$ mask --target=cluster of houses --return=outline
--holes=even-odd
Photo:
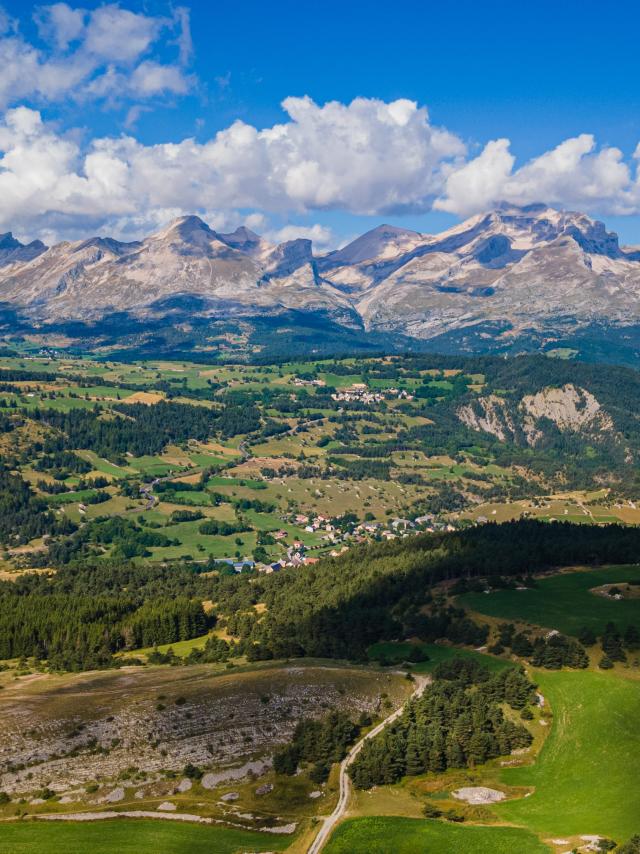
[[[339,527],[335,524],[336,520],[322,514],[311,516],[304,514],[296,514],[291,517],[291,522],[304,527],[304,531],[321,534],[324,541],[334,543],[346,540],[353,540],[357,542],[363,542],[373,537],[379,537],[383,539],[394,539],[400,536],[405,536],[412,532],[421,531],[427,531],[454,530],[453,526],[447,523],[436,521],[433,515],[427,514],[410,519],[394,518],[385,524],[375,521],[367,521],[346,526]],[[272,536],[278,539],[279,535],[286,536],[286,532],[278,532]],[[332,552],[332,556],[337,556]]]
[[[306,514],[299,513],[292,516],[292,521],[296,524],[304,527],[305,531],[312,533],[322,530],[332,533],[335,529],[331,522],[330,517],[322,514],[318,514],[312,517]]]
[[[266,574],[270,574],[286,568],[297,568],[317,563],[320,558],[311,557],[306,554],[306,547],[300,540],[294,540],[291,545],[287,547],[286,557],[270,564],[258,565],[257,570]],[[286,532],[278,531],[273,536],[277,539],[283,539],[282,534],[286,536]]]
[[[355,401],[367,404],[373,404],[382,402],[383,400],[393,398],[398,399],[413,400],[414,396],[403,390],[392,388],[376,391],[371,391],[365,383],[353,383],[352,385],[336,392],[331,395],[332,399],[336,401],[355,402]]]
[[[455,529],[453,525],[444,522],[436,521],[432,515],[428,514],[411,519],[395,518],[385,525],[374,521],[355,525],[352,534],[345,535],[359,542],[364,542],[372,537],[378,537],[385,540],[390,540],[407,536],[411,533],[442,531],[451,531]]]
[[[455,527],[449,523],[438,521],[430,513],[413,519],[395,518],[384,524],[376,521],[367,521],[339,527],[335,524],[338,520],[322,514],[312,515],[297,512],[288,521],[304,528],[306,532],[319,534],[324,542],[334,547],[328,554],[332,557],[338,557],[347,552],[351,544],[359,544],[374,539],[392,540],[423,531],[452,531]],[[217,562],[229,564],[238,572],[248,568],[256,570],[261,573],[270,574],[288,568],[300,568],[318,563],[319,558],[310,556],[304,543],[296,538],[288,546],[285,542],[290,535],[288,531],[281,529],[271,533],[274,539],[286,546],[286,555],[273,563],[260,564],[252,560],[222,560]]]

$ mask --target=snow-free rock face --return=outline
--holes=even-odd
[[[491,434],[503,442],[509,441],[534,447],[545,437],[546,422],[553,424],[560,432],[587,433],[593,434],[594,438],[614,431],[613,422],[609,414],[603,410],[597,399],[587,390],[569,383],[560,388],[551,387],[545,388],[532,395],[525,395],[519,402],[493,394],[482,397],[460,407],[457,412],[458,417],[465,425],[474,430]]]
[[[244,228],[230,234],[218,234],[196,216],[181,217],[141,242],[128,244],[102,238],[73,243],[58,244],[19,268],[13,265],[5,277],[0,271],[0,299],[23,306],[32,317],[49,321],[95,319],[113,312],[128,312],[140,317],[157,317],[177,311],[181,298],[198,297],[201,312],[209,310],[217,315],[245,310],[262,311],[278,308],[321,308],[325,310],[351,310],[342,294],[317,279],[310,241],[296,240],[274,247]]]
[[[515,331],[552,328],[559,320],[580,326],[603,319],[626,324],[640,320],[640,265],[635,254],[621,251],[615,234],[608,233],[603,225],[581,214],[561,212],[538,205],[521,209],[506,206],[488,214],[477,216],[436,237],[425,236],[408,251],[393,257],[366,261],[325,275],[338,287],[345,281],[357,286],[356,305],[367,329],[402,330],[411,335],[426,338],[487,322],[504,323]]]
[[[24,246],[9,233],[0,237],[0,302],[16,309],[22,316],[47,323],[69,320],[94,320],[116,312],[157,319],[174,314],[184,301],[206,316],[275,314],[284,309],[329,313],[337,322],[373,331],[427,338],[489,328],[510,339],[531,335],[556,337],[597,324],[622,327],[640,325],[640,251],[621,248],[616,235],[584,214],[532,205],[522,208],[502,204],[496,210],[474,217],[438,235],[426,235],[389,225],[378,226],[339,250],[314,257],[310,240],[294,240],[275,246],[243,226],[230,233],[217,233],[196,216],[182,217],[138,243],[122,243],[105,237],[47,247],[37,241]]]
[[[45,251],[47,247],[40,240],[36,240],[26,245],[14,238],[11,232],[0,234],[0,267],[5,267],[14,264],[28,261]]]

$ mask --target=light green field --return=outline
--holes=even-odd
[[[548,836],[566,836],[578,834],[598,834],[622,841],[638,831],[640,811],[640,788],[638,784],[638,758],[640,754],[640,683],[614,675],[587,671],[558,672],[536,671],[534,675],[542,693],[549,701],[554,715],[552,729],[535,764],[502,771],[502,781],[511,786],[530,786],[536,788],[530,797],[496,805],[495,809],[501,820],[523,826]]]
[[[171,648],[176,656],[176,657],[183,658],[189,655],[190,652],[195,649],[203,649],[207,641],[211,635],[207,634],[189,640],[179,641],[173,643],[163,644],[157,647],[158,651],[164,654]],[[129,651],[122,653],[118,653],[123,657],[132,657],[147,656],[154,651],[155,647],[146,647]]]
[[[56,506],[76,502],[83,502],[97,494],[97,489],[86,489],[78,491],[65,493],[61,493],[54,495],[48,495],[46,500],[48,504]]]
[[[207,488],[214,490],[219,487],[232,486],[243,486],[250,489],[257,490],[265,489],[266,486],[264,482],[245,478],[214,476],[207,481]]]
[[[199,528],[203,520],[198,521],[181,523],[164,527],[162,532],[169,537],[180,541],[180,545],[161,547],[151,547],[149,551],[154,559],[173,559],[188,554],[197,559],[205,559],[210,555],[217,558],[227,557],[232,558],[238,549],[243,557],[249,557],[256,545],[256,533],[251,531],[225,536],[217,536],[201,534]],[[235,543],[236,537],[243,541],[241,545]]]
[[[184,467],[177,464],[171,464],[157,456],[143,456],[136,458],[130,458],[127,463],[142,474],[147,476],[158,477],[162,477],[172,472],[181,471]]]
[[[168,821],[127,819],[80,823],[24,822],[14,823],[4,822],[0,830],[0,854],[88,854],[192,854],[238,854],[244,852],[283,851],[290,843],[290,837],[279,837],[275,834],[241,830],[236,828],[208,827]]]
[[[198,491],[180,491],[176,492],[175,497],[172,501],[174,503],[195,506],[211,506],[211,495],[205,491],[202,490]],[[163,493],[162,492],[160,495],[161,501]]]
[[[75,452],[77,455],[91,463],[94,471],[120,479],[127,476],[136,474],[136,471],[128,466],[119,466],[97,456],[93,451],[85,450],[80,450]]]
[[[324,850],[328,854],[418,854],[422,852],[430,854],[547,854],[549,849],[531,833],[523,829],[507,827],[496,827],[462,826],[436,821],[397,817],[369,817],[348,820],[339,826]]]
[[[220,456],[216,456],[203,453],[195,453],[193,452],[188,455],[192,461],[196,466],[204,468],[219,468],[228,464],[230,458],[224,458]]]
[[[460,596],[457,601],[463,606],[484,614],[509,620],[518,620],[576,635],[586,626],[598,633],[602,632],[607,622],[614,621],[622,631],[631,624],[640,626],[640,598],[614,600],[589,592],[592,588],[611,583],[621,583],[640,579],[640,566],[621,566],[590,570],[562,573],[539,580],[537,588],[521,591],[511,589],[495,591],[488,595],[481,593],[471,593]]]

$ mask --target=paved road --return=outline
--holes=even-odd
[[[337,823],[345,816],[351,792],[351,783],[348,771],[349,766],[353,763],[366,741],[378,735],[383,729],[394,721],[400,716],[411,699],[420,695],[431,679],[428,677],[417,675],[414,692],[403,705],[364,736],[360,741],[355,744],[341,764],[339,780],[340,792],[338,802],[332,814],[325,818],[318,834],[308,849],[307,854],[319,854],[331,835]]]

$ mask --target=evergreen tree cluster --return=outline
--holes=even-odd
[[[116,404],[108,411],[97,405],[91,410],[71,409],[66,412],[48,408],[35,410],[29,416],[56,430],[56,435],[46,438],[44,446],[45,454],[54,455],[59,452],[86,449],[116,462],[124,460],[127,453],[137,456],[159,454],[167,443],[194,439],[205,441],[213,435],[219,427],[220,413],[207,407],[182,403],[161,401],[153,405],[135,404]]]
[[[200,600],[184,593],[190,587],[184,574],[174,570],[177,580],[158,583],[163,577],[162,573],[112,565],[92,568],[62,570],[51,579],[40,576],[23,577],[15,582],[0,582],[0,659],[28,657],[46,661],[52,670],[79,670],[110,666],[114,663],[113,654],[122,649],[176,642],[204,634],[215,621],[215,616],[205,614]]]
[[[75,525],[68,519],[57,520],[44,501],[36,496],[27,482],[20,476],[12,473],[0,466],[0,543],[12,545],[20,545],[47,534],[71,534],[75,529]]]
[[[322,720],[310,719],[302,720],[296,727],[291,744],[279,749],[275,754],[273,760],[274,768],[277,773],[294,775],[300,763],[312,764],[310,775],[314,782],[324,782],[328,777],[332,764],[341,761],[347,753],[347,749],[359,733],[359,728],[343,711],[332,711]]]
[[[588,656],[583,646],[578,641],[560,634],[553,634],[545,638],[537,638],[533,643],[533,649],[530,659],[532,665],[549,669],[558,670],[564,666],[579,669],[584,669],[588,667],[589,661]]]
[[[628,626],[624,634],[620,632],[617,625],[612,622],[608,622],[601,638],[601,642],[603,657],[599,665],[602,669],[610,669],[614,662],[626,662],[627,658],[626,651],[632,652],[640,649],[640,633],[635,625]]]
[[[172,599],[164,597],[145,602],[122,626],[121,633],[128,648],[135,648],[161,645],[197,637],[205,633],[212,622],[206,615],[200,602],[183,597],[179,597]]]
[[[517,656],[528,659],[535,666],[550,669],[559,669],[566,667],[581,669],[588,667],[589,661],[588,656],[582,642],[553,631],[544,637],[539,637],[532,640],[528,632],[516,633],[514,625],[505,623],[498,626],[498,642],[489,649],[494,654],[502,654],[507,647]]]
[[[233,652],[233,647],[224,639],[212,636],[207,639],[205,646],[201,649],[192,649],[187,659],[187,663],[217,663],[227,661]]]
[[[534,687],[518,669],[510,668],[491,676],[485,668],[463,659],[454,660],[436,669],[433,682],[422,695],[411,702],[400,717],[373,739],[367,741],[349,770],[356,788],[367,789],[374,785],[397,783],[403,777],[456,768],[473,767],[493,758],[509,754],[515,749],[529,746],[532,741],[531,733],[521,724],[510,721],[499,704],[506,703],[516,709],[523,709],[532,696]]]
[[[522,520],[502,524],[488,524],[456,532],[419,535],[410,538],[354,548],[340,558],[324,561],[316,567],[293,573],[281,573],[255,579],[251,584],[258,601],[264,602],[268,610],[259,618],[246,614],[234,627],[247,655],[253,659],[284,658],[304,655],[343,658],[365,658],[367,648],[377,641],[415,635],[426,641],[444,638],[463,643],[484,643],[487,631],[456,611],[430,615],[419,614],[434,584],[459,579],[513,577],[565,565],[634,562],[640,549],[640,529],[620,526],[582,526],[579,530],[572,524]]]

